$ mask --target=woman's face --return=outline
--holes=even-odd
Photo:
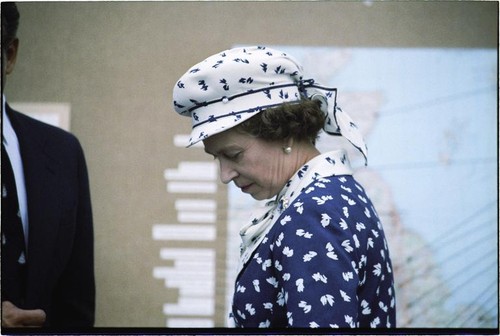
[[[204,140],[205,150],[207,153],[212,155],[220,162],[220,171],[221,181],[226,184],[232,181],[245,193],[250,194],[255,200],[262,200],[274,197],[282,188],[295,171],[295,168],[288,162],[288,157],[283,151],[284,144],[280,142],[269,142],[235,130],[231,129],[212,136]]]

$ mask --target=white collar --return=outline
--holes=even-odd
[[[2,95],[2,142],[3,142],[5,146],[7,146],[13,142],[17,137],[13,128],[10,120],[6,112],[6,102],[5,95]]]

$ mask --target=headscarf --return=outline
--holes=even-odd
[[[330,135],[341,135],[350,141],[363,155],[367,164],[367,148],[360,131],[353,121],[336,103],[337,89],[323,86],[311,79],[304,79],[303,68],[293,57],[275,49],[259,46],[233,48],[213,55],[189,69],[177,82],[173,91],[173,103],[176,113],[192,118],[192,131],[188,146],[189,147],[205,139],[235,126],[266,109],[279,106],[285,102],[293,103],[305,98],[321,101],[321,109],[327,118],[323,130]]]

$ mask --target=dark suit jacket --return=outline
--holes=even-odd
[[[95,307],[94,258],[93,251],[93,224],[87,168],[82,148],[76,137],[60,129],[35,120],[13,110],[7,104],[6,111],[18,138],[24,170],[27,195],[29,226],[29,237],[27,259],[27,279],[24,309],[43,309],[47,315],[46,327],[90,327],[94,325]]]

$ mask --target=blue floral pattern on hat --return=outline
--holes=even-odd
[[[367,149],[361,134],[349,116],[336,105],[336,89],[324,87],[311,80],[303,80],[303,68],[293,57],[283,52],[262,46],[253,46],[230,49],[214,55],[195,65],[180,78],[174,87],[173,94],[173,103],[176,113],[192,118],[192,131],[188,147],[211,136],[231,128],[246,120],[265,109],[275,107],[287,102],[295,102],[303,98],[316,99],[321,98],[323,111],[327,117],[324,129],[328,134],[344,136],[367,157]]]

